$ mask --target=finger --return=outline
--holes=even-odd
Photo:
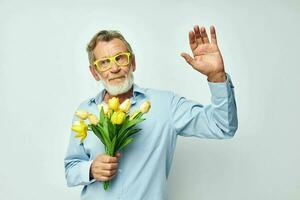
[[[106,164],[108,163],[103,163],[101,166],[102,169],[107,170],[112,170],[117,169],[118,165],[118,163],[112,163]]]
[[[201,35],[204,43],[209,43],[209,39],[207,34],[206,31],[205,27],[201,27]]]
[[[105,176],[101,176],[96,180],[103,181],[108,181],[112,179],[112,177],[113,179],[115,175],[111,176],[108,176],[110,177]]]
[[[116,163],[118,161],[117,157],[113,157],[105,155],[103,156],[101,161],[104,163]]]
[[[102,170],[101,173],[101,175],[106,177],[110,177],[114,175],[115,175],[115,174],[117,170]]]
[[[190,47],[192,51],[197,48],[198,45],[197,44],[195,39],[195,35],[193,31],[190,31],[189,34],[189,39]]]
[[[210,26],[211,41],[212,43],[217,44],[217,40],[215,28],[214,26]]]
[[[119,152],[117,152],[116,155],[117,158],[119,158],[123,155]]]
[[[194,59],[188,54],[186,53],[182,53],[181,56],[185,59],[187,63],[193,66],[194,66],[195,62],[194,64]]]
[[[201,44],[203,44],[203,42],[200,32],[199,26],[197,25],[198,26],[194,26],[195,38],[198,45]]]
[[[100,176],[98,180],[101,181],[106,181],[111,180],[107,177],[105,177],[101,176],[101,178]]]

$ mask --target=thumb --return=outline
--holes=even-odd
[[[123,155],[119,152],[117,152],[116,155],[117,158],[119,158]]]
[[[193,66],[194,64],[194,60],[189,54],[185,53],[181,53],[181,56],[185,59],[187,63]]]

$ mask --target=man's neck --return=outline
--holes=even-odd
[[[133,87],[127,92],[122,94],[116,95],[111,95],[106,91],[105,90],[104,102],[107,103],[108,103],[108,100],[114,97],[115,97],[119,98],[119,102],[121,103],[127,99],[131,98],[133,95]]]

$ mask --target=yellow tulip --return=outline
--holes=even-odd
[[[99,119],[93,114],[90,114],[88,117],[89,122],[94,125],[97,125],[99,123]]]
[[[151,105],[150,101],[147,101],[145,102],[141,105],[139,109],[141,113],[142,112],[144,114],[148,112],[151,106]]]
[[[120,124],[118,125],[122,124],[123,120],[124,122],[125,117],[125,113],[121,111],[116,111],[118,112],[114,112],[111,117],[111,122],[114,124]]]
[[[87,118],[89,114],[87,111],[83,110],[77,110],[75,113],[76,116],[83,120],[87,119]]]
[[[109,109],[113,109],[111,110],[117,111],[119,108],[119,99],[116,97],[112,97],[114,98],[109,99],[108,104]]]
[[[126,113],[128,113],[131,107],[131,100],[130,99],[126,99],[119,107],[120,110]]]
[[[87,131],[88,127],[87,124],[83,123],[85,122],[81,120],[82,121],[75,121],[72,126],[71,128],[72,130],[73,131],[77,133],[75,136],[75,137],[80,138],[81,138],[80,143],[84,142],[83,141],[87,136]]]
[[[100,103],[102,104],[98,104],[97,106],[100,112],[101,110],[102,108],[104,112],[106,114],[107,114],[109,110],[108,105],[105,103]]]

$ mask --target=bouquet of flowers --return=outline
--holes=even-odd
[[[101,141],[104,145],[106,154],[110,156],[114,156],[116,152],[120,151],[122,149],[134,140],[131,136],[139,132],[142,129],[136,128],[137,124],[145,120],[142,116],[149,111],[151,106],[150,101],[146,101],[142,103],[139,109],[130,114],[129,113],[131,107],[131,103],[130,99],[127,99],[120,105],[118,98],[114,97],[108,100],[108,105],[104,103],[98,105],[99,113],[99,118],[93,114],[91,114],[84,110],[78,110],[75,114],[79,117],[80,121],[75,121],[72,125],[72,131],[76,132],[75,138],[81,138],[80,142],[82,143],[87,136],[87,131],[92,131]],[[105,181],[103,185],[105,192],[109,187],[109,181]],[[89,120],[88,124],[84,121]]]

